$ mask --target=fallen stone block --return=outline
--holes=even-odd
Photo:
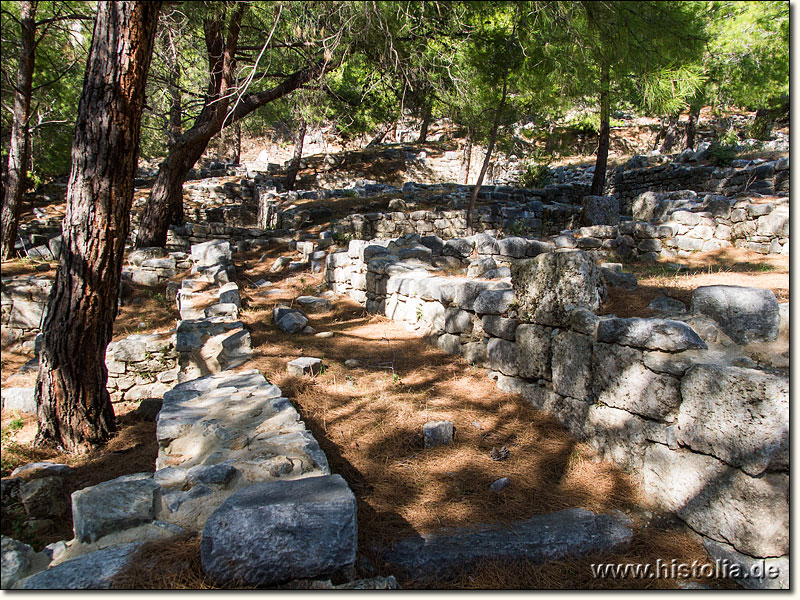
[[[692,295],[691,312],[695,315],[706,316],[717,322],[725,333],[736,343],[742,345],[762,341],[773,341],[778,337],[780,321],[779,304],[773,292],[765,289],[737,286],[715,285],[698,287]]]
[[[424,447],[429,448],[441,445],[447,445],[453,443],[454,427],[452,421],[432,421],[424,424],[423,429]]]
[[[248,585],[270,585],[296,578],[312,578],[337,572],[354,564],[356,556],[356,499],[343,478],[337,474],[289,481],[277,481],[251,485],[231,495],[208,519],[203,530],[201,546],[202,565],[208,575],[218,582],[241,582]]]
[[[137,474],[140,479],[133,479],[134,476],[125,476],[76,491],[72,495],[73,524],[76,538],[82,542],[94,542],[103,536],[155,520],[156,504],[160,502],[160,487],[152,478],[152,473]]]
[[[312,375],[317,375],[322,370],[322,359],[309,357],[301,357],[290,361],[287,365],[287,369],[290,375],[300,377],[307,374]]]
[[[645,318],[612,318],[599,321],[597,332],[597,341],[647,349],[677,352],[694,348],[706,349],[707,346],[694,330],[685,323],[665,319]]]
[[[28,388],[17,387],[15,388],[5,388],[0,392],[2,399],[2,406],[3,410],[16,410],[23,413],[36,415],[37,411],[37,406],[35,400],[35,388]]]
[[[11,589],[26,573],[30,568],[35,553],[32,547],[17,540],[3,535],[0,539],[0,589]]]
[[[510,527],[499,525],[482,525],[474,528],[450,529],[403,539],[382,552],[382,557],[392,569],[412,580],[421,581],[450,578],[472,567],[481,560],[527,560],[537,564],[579,556],[593,552],[609,552],[626,547],[632,539],[632,532],[628,525],[609,515],[598,515],[583,509],[577,508],[549,514],[535,516],[527,520],[513,523]]]
[[[20,588],[30,590],[86,589],[111,589],[115,578],[132,565],[137,551],[143,544],[138,542],[108,547],[61,563],[51,568],[33,575],[23,580]]]

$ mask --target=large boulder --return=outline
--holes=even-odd
[[[207,520],[202,534],[201,553],[203,569],[215,580],[222,582],[240,582],[247,585],[270,585],[296,578],[311,578],[333,573],[353,565],[356,557],[356,500],[344,479],[337,474],[289,481],[276,481],[251,485],[231,495]]]
[[[157,504],[160,503],[160,486],[152,478],[152,474],[141,474],[124,476],[76,491],[72,495],[73,524],[76,538],[83,542],[94,542],[106,535],[153,521],[155,517]]]
[[[620,213],[619,199],[613,196],[600,196],[588,195],[583,197],[582,205],[583,211],[583,223],[588,226],[599,225],[618,225]]]
[[[694,315],[705,316],[717,322],[725,333],[737,344],[744,345],[754,342],[773,341],[778,337],[780,321],[780,313],[778,301],[771,290],[750,287],[723,285],[697,287],[692,296],[691,311]]]
[[[789,447],[789,379],[752,369],[706,364],[699,364],[690,369],[683,378],[681,384],[682,402],[677,422],[677,442],[696,451],[715,456],[753,476],[758,476],[768,468],[788,469]]]
[[[136,554],[142,543],[129,543],[107,547],[61,563],[51,568],[33,575],[23,580],[20,587],[27,590],[56,590],[65,589],[76,590],[110,589],[113,585],[116,577],[133,565]]]
[[[655,350],[662,350],[670,352],[676,352],[695,348],[706,349],[707,346],[694,330],[684,323],[672,320],[651,318],[611,318],[600,321],[597,330],[597,341]]]
[[[0,541],[0,580],[0,589],[9,589],[24,576],[26,572],[30,569],[33,557],[35,553],[32,547],[19,541],[3,535]]]
[[[532,259],[522,260],[512,263],[512,279],[519,316],[522,321],[560,327],[569,327],[571,311],[582,308],[595,312],[606,295],[606,287],[601,271],[595,264],[590,255],[583,251],[568,251],[542,254]]]

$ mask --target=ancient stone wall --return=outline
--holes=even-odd
[[[602,275],[586,252],[548,252],[531,259],[512,262],[513,283],[441,276],[422,265],[376,250],[376,246],[353,243],[349,251],[328,256],[326,279],[333,289],[362,303],[369,311],[381,313],[421,332],[440,348],[487,369],[502,390],[520,394],[535,406],[555,416],[576,437],[587,442],[602,455],[637,474],[648,497],[663,508],[673,512],[704,537],[713,556],[728,554],[744,561],[767,558],[788,567],[788,377],[742,366],[728,353],[717,350],[718,328],[702,329],[705,340],[690,326],[709,313],[690,314],[684,321],[652,318],[624,319],[594,315],[603,296]],[[755,313],[769,315],[768,336],[777,335],[778,304],[774,296]]]

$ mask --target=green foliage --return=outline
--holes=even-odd
[[[526,188],[540,188],[552,183],[552,171],[547,164],[535,163],[530,163],[527,167],[519,179],[519,185]]]
[[[726,137],[713,141],[709,148],[709,154],[713,163],[719,166],[726,166],[730,165],[732,161],[736,159],[739,153],[737,146],[738,140],[732,142],[729,138]]]

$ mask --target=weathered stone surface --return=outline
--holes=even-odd
[[[638,288],[638,283],[636,277],[633,273],[630,273],[602,268],[603,278],[607,286],[631,290]]]
[[[484,315],[481,320],[481,324],[484,332],[491,336],[501,338],[510,341],[515,341],[516,333],[516,329],[519,323],[517,319],[500,317],[496,315]]]
[[[679,380],[668,375],[654,373],[646,368],[643,363],[643,353],[639,350],[614,344],[595,343],[593,347],[593,379],[592,390],[596,401],[648,418],[669,422],[674,421],[676,412],[681,400],[679,385]]]
[[[429,448],[441,445],[447,445],[453,443],[454,431],[454,427],[452,421],[432,421],[424,424],[423,431],[424,447]]]
[[[584,399],[591,394],[591,371],[593,342],[591,337],[567,330],[556,330],[551,341],[551,347],[552,361],[551,366],[553,391],[559,394],[578,399]]]
[[[620,213],[619,199],[613,196],[598,196],[588,195],[583,197],[582,204],[584,224],[589,226],[600,225],[615,225],[619,223],[619,211]]]
[[[473,309],[476,314],[483,315],[490,314],[495,315],[499,315],[506,312],[515,299],[513,290],[508,289],[506,290],[488,290],[479,294],[475,301]]]
[[[35,462],[18,467],[11,472],[11,477],[16,477],[21,475],[28,476],[55,476],[70,474],[74,469],[68,465],[58,463],[46,462]]]
[[[298,310],[290,310],[285,313],[276,321],[276,325],[283,331],[290,334],[295,334],[301,332],[308,323],[308,320],[302,312]]]
[[[114,583],[114,579],[132,564],[141,543],[130,543],[121,545],[113,546],[84,555],[74,559],[63,562],[47,570],[28,577],[21,582],[22,589],[37,590],[79,589],[83,590],[102,589],[110,589]]]
[[[287,365],[287,369],[290,375],[300,377],[306,374],[315,375],[321,371],[322,367],[322,359],[310,357],[301,357],[290,361]]]
[[[703,544],[712,559],[726,562],[731,578],[744,588],[749,589],[790,589],[790,567],[789,556],[763,559],[751,557],[736,551],[734,547],[729,544],[722,543],[709,538],[703,538]]]
[[[140,248],[129,251],[128,258],[129,263],[135,266],[141,266],[144,261],[154,259],[164,258],[168,256],[168,253],[166,249],[161,247],[150,247],[146,248]]]
[[[504,477],[496,480],[489,486],[492,491],[498,492],[503,490],[510,486],[511,481],[508,477]]]
[[[470,263],[467,270],[467,277],[472,278],[481,277],[487,272],[497,268],[497,263],[490,257],[474,260]]]
[[[19,491],[19,497],[29,517],[34,518],[57,518],[62,517],[67,513],[68,507],[62,479],[56,476],[46,476],[21,484]]]
[[[32,547],[19,541],[3,535],[0,539],[0,589],[9,589],[18,581],[22,578],[29,569],[34,555],[34,551]]]
[[[223,240],[212,240],[207,242],[191,245],[191,260],[195,262],[196,266],[211,266],[219,264],[224,265],[230,264],[232,260],[232,255],[229,241]]]
[[[311,296],[301,296],[296,299],[297,304],[307,313],[321,313],[329,311],[332,309],[332,303],[328,299]]]
[[[37,408],[34,395],[35,391],[34,388],[13,387],[11,388],[4,388],[0,392],[2,399],[2,409],[10,411],[14,410],[28,414],[36,414]]]
[[[522,260],[512,263],[512,279],[516,298],[518,302],[520,319],[524,321],[553,326],[569,327],[569,314],[576,308],[584,308],[594,312],[598,309],[606,294],[602,273],[588,254],[581,251],[562,252],[542,254],[532,259]]]
[[[157,504],[160,500],[160,486],[151,478],[153,474],[140,474],[141,479],[131,480],[129,475],[76,491],[72,495],[73,524],[76,538],[83,542],[93,542],[106,535],[152,521],[155,517]]]
[[[470,312],[454,308],[446,308],[444,315],[444,330],[449,334],[471,333],[473,329],[473,318]]]
[[[216,581],[238,581],[253,585],[269,585],[295,578],[311,578],[335,572],[354,564],[356,555],[356,501],[346,482],[338,474],[290,481],[278,481],[251,485],[230,496],[207,520],[202,534],[201,555],[204,570]]]
[[[382,552],[382,557],[390,566],[392,570],[418,581],[450,577],[472,567],[482,559],[495,560],[526,560],[539,563],[579,556],[587,553],[617,550],[628,545],[632,537],[631,530],[611,516],[594,514],[579,507],[549,514],[535,516],[524,521],[515,522],[509,527],[502,525],[484,525],[466,529],[446,529],[433,533],[406,538],[394,543],[392,547]]]
[[[487,345],[487,350],[490,364],[493,368],[498,370],[509,376],[514,376],[518,374],[519,355],[517,345],[511,342],[497,338],[491,338]]]
[[[531,379],[551,379],[551,328],[527,324],[520,324],[516,330],[516,343],[518,350],[518,372],[520,376]],[[505,373],[511,375],[513,373]]]
[[[645,352],[643,355],[643,361],[645,366],[652,371],[659,373],[665,373],[679,377],[683,376],[686,371],[694,365],[703,361],[704,357],[696,351],[689,351],[678,353],[670,353],[658,351]]]
[[[778,337],[780,318],[778,301],[772,291],[765,289],[737,286],[715,285],[698,287],[692,295],[691,310],[694,315],[706,316],[717,322],[725,333],[737,344],[747,344],[760,341],[772,341]]]
[[[186,471],[185,481],[193,486],[202,484],[209,485],[218,485],[225,486],[235,479],[240,472],[234,467],[228,464],[222,463],[215,465],[197,465],[191,468]]]
[[[751,369],[707,364],[700,364],[689,370],[681,382],[682,402],[677,422],[677,441],[699,452],[712,455],[754,476],[759,475],[768,468],[788,469],[789,455],[789,379]]]
[[[692,328],[682,322],[663,319],[647,318],[612,318],[603,320],[598,324],[597,335],[598,341],[654,350],[660,350],[675,352],[695,348],[707,348],[705,343]]]
[[[651,310],[659,317],[668,317],[683,314],[686,312],[687,308],[685,304],[679,300],[662,295],[651,301],[648,307]]]
[[[757,557],[783,556],[789,552],[789,477],[784,473],[767,473],[759,478],[754,478],[712,457],[685,450],[673,451],[660,444],[652,444],[646,451],[643,475],[645,494],[668,511],[674,511],[696,531],[713,539],[730,543],[740,552]]]

